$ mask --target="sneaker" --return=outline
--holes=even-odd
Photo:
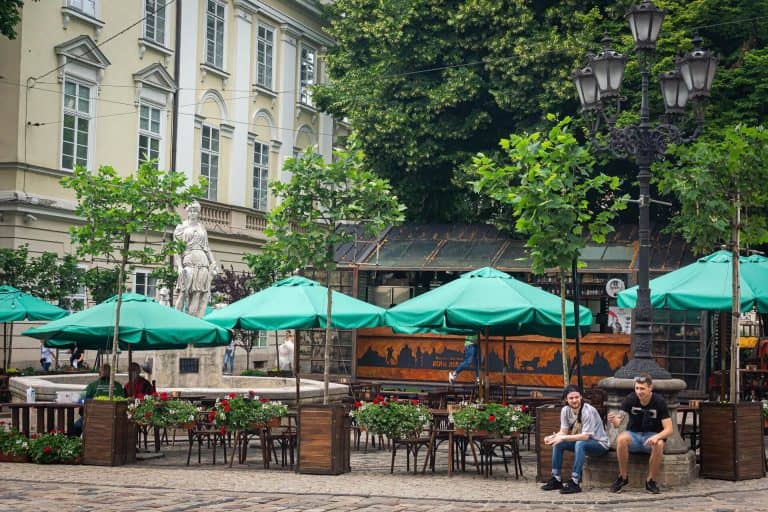
[[[628,485],[628,478],[624,478],[619,475],[618,477],[611,486],[610,489],[611,492],[616,493],[620,492],[624,486]]]
[[[569,479],[568,481],[562,484],[562,489],[560,489],[560,494],[569,494],[578,493],[582,492],[581,486],[572,479]]]
[[[553,476],[552,476],[546,484],[541,487],[542,490],[547,491],[562,489],[563,487],[562,482]]]
[[[450,371],[448,377],[449,384],[453,384],[456,379],[456,374],[452,371]]]
[[[660,490],[657,485],[655,481],[651,479],[646,481],[645,486],[646,492],[654,494],[660,494]]]

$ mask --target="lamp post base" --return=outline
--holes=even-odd
[[[615,372],[614,377],[621,379],[631,379],[644,373],[650,374],[653,379],[672,379],[671,374],[665,369],[659,366],[657,362],[653,359],[647,358],[632,358],[622,367]]]

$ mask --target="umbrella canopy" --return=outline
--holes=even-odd
[[[121,349],[146,350],[180,349],[191,343],[199,347],[219,346],[228,344],[230,336],[228,331],[219,327],[170,307],[162,305],[151,298],[140,294],[123,293],[120,316],[119,345]],[[117,295],[93,307],[41,326],[26,330],[21,334],[47,341],[45,346],[58,347],[67,347],[74,341],[82,349],[109,349],[113,340]]]
[[[299,276],[293,276],[277,282],[265,289],[231,304],[224,308],[208,314],[204,319],[221,327],[254,330],[305,329],[326,327],[327,288],[315,281]],[[352,329],[381,326],[385,310],[381,308],[333,290],[332,302],[331,327],[338,329]]]
[[[649,281],[652,308],[668,308],[676,310],[693,310],[730,311],[732,306],[732,252],[721,250],[701,258],[691,264]],[[755,255],[748,257],[740,257],[741,311],[746,312],[756,307],[760,313],[768,313],[768,258]],[[618,294],[618,305],[622,307],[635,308],[637,300],[637,285]]]
[[[34,296],[21,291],[11,286],[5,285],[0,286],[0,322],[11,322],[27,320],[54,320],[68,315],[67,311]]]
[[[450,328],[482,330],[487,328],[490,335],[511,335],[534,334],[556,337],[560,335],[561,323],[561,303],[559,297],[540,289],[517,280],[505,273],[489,267],[484,267],[463,275],[458,279],[402,303],[387,311],[386,323],[396,329],[411,326],[435,329]],[[576,333],[572,302],[566,300],[566,331],[568,337],[574,337]],[[582,306],[580,310],[580,329],[582,333],[589,332],[592,322],[592,315],[589,309]]]

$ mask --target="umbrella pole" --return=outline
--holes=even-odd
[[[298,410],[300,402],[300,387],[299,364],[299,348],[300,348],[298,335],[295,329],[294,332],[294,352],[293,369],[295,377],[296,408]]]
[[[276,364],[275,366],[278,371],[280,371],[279,348],[279,339],[278,332],[279,331],[275,330],[275,338],[276,358]]]
[[[8,331],[8,339],[7,348],[6,353],[7,351],[7,361],[6,368],[10,367],[11,363],[12,355],[13,335],[14,323],[10,321],[10,325]]]
[[[6,352],[7,342],[6,338],[7,334],[7,322],[4,322],[3,325],[3,360],[2,358],[3,365],[3,369],[7,369],[6,358]]]
[[[134,386],[133,385],[133,379],[131,370],[132,358],[132,348],[129,344],[128,353],[128,371],[129,381],[128,379],[129,387],[129,392],[127,393],[127,397],[133,397]]]
[[[490,352],[489,347],[489,330],[486,325],[485,332],[485,366],[484,389],[484,399],[488,400],[490,395],[489,393],[490,389],[489,374],[489,356]]]
[[[503,355],[502,359],[503,361],[502,390],[502,401],[506,402],[507,398],[507,388],[506,390],[507,382],[507,367],[508,361],[507,361],[506,338],[505,334],[502,338],[502,345]]]

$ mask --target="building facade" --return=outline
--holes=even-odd
[[[281,171],[284,161],[312,145],[328,160],[337,137],[346,134],[346,126],[314,108],[311,86],[324,80],[322,54],[332,42],[322,31],[320,11],[311,0],[138,0],[127,2],[100,0],[55,0],[25,3],[15,40],[0,38],[0,114],[4,121],[0,126],[0,247],[15,248],[27,243],[32,256],[47,250],[62,255],[75,252],[67,230],[76,222],[74,194],[58,183],[78,165],[94,170],[108,164],[124,175],[131,174],[144,159],[156,159],[160,168],[184,171],[190,183],[205,175],[209,182],[201,216],[207,227],[212,249],[221,266],[243,270],[242,254],[258,251],[265,240],[266,213],[276,204],[268,189],[268,181],[288,179]],[[156,291],[148,269],[137,268],[129,285],[135,291],[154,296]]]

